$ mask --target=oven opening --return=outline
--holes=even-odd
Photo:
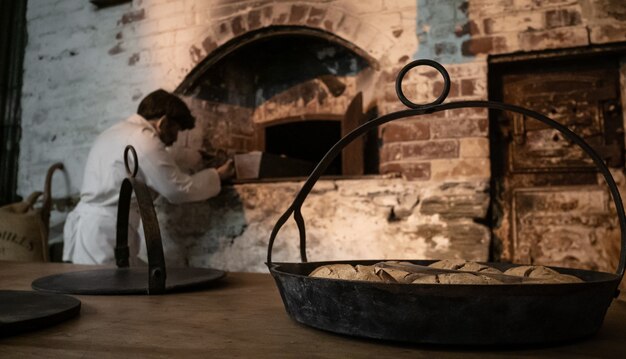
[[[266,141],[265,151],[271,154],[278,155],[310,162],[313,167],[320,161],[327,152],[341,137],[341,122],[329,120],[311,120],[307,121],[293,122],[266,127],[265,131]],[[340,175],[342,172],[341,156],[337,156],[330,165],[324,174],[329,175]]]
[[[364,92],[371,90],[368,80],[373,74],[373,61],[367,54],[352,44],[327,32],[301,27],[272,27],[233,39],[216,50],[193,70],[176,91],[185,96],[198,120],[197,135],[188,142],[207,153],[224,153],[246,161],[249,177],[236,177],[244,180],[308,176],[314,167],[337,141],[366,121],[375,105],[365,100]],[[324,175],[341,176],[358,176],[377,172],[377,141],[365,136],[348,146],[332,162]]]

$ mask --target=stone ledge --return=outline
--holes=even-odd
[[[320,180],[314,188],[319,188],[308,196],[302,209],[306,225],[309,260],[400,258],[438,258],[445,254],[441,250],[446,247],[454,256],[464,252],[467,259],[486,260],[489,245],[488,228],[471,221],[478,210],[465,217],[460,213],[456,218],[442,219],[440,215],[425,216],[417,212],[421,202],[433,204],[444,192],[452,196],[479,190],[485,184],[475,183],[433,183],[417,186],[412,181],[375,177],[370,179],[332,181]],[[234,271],[266,271],[264,263],[269,235],[277,219],[292,201],[303,182],[281,182],[264,184],[242,184],[228,187],[217,197],[205,202],[174,206],[160,200],[156,206],[166,250],[168,264],[189,264],[193,266],[208,266]],[[274,255],[277,261],[299,261],[298,230],[291,218],[278,234]]]

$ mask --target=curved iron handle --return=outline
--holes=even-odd
[[[440,104],[446,97],[442,95],[434,103],[423,105],[415,104],[406,99],[413,109],[394,112],[374,119],[358,127],[339,140],[326,154],[318,164],[308,178],[290,206],[277,221],[270,235],[267,257],[267,265],[273,264],[271,258],[273,246],[277,233],[292,214],[297,223],[300,235],[300,249],[302,262],[306,262],[306,235],[304,221],[301,217],[301,206],[317,181],[340,151],[354,140],[373,128],[385,123],[402,118],[434,113],[451,109],[468,108],[488,108],[519,113],[535,119],[559,131],[563,136],[583,149],[592,159],[607,183],[613,199],[620,225],[621,236],[620,259],[616,273],[623,279],[626,262],[626,216],[620,194],[615,182],[607,166],[597,152],[579,136],[563,125],[539,113],[519,106],[493,101],[463,101]],[[406,70],[416,66],[413,61],[402,69],[396,81],[396,89],[401,100],[404,96],[401,92],[401,82]],[[449,77],[444,75],[445,69],[436,67],[442,74],[448,84],[444,86],[444,90],[449,87]],[[416,60],[419,64],[432,65],[430,61]]]
[[[64,164],[59,162],[50,166],[47,172],[45,180],[43,195],[43,199],[42,212],[44,215],[47,214],[47,218],[44,218],[44,223],[48,228],[49,224],[49,219],[50,215],[52,198],[51,191],[51,183],[53,174],[57,170],[64,170]]]
[[[117,218],[115,255],[117,267],[124,268],[129,266],[128,227],[131,197],[134,191],[136,197],[143,226],[147,249],[149,270],[148,287],[148,294],[161,294],[165,292],[166,270],[162,242],[157,218],[149,188],[146,184],[136,178],[138,170],[138,162],[136,150],[129,144],[124,151],[124,159],[128,177],[123,180],[119,197]],[[129,169],[128,152],[132,153],[134,165],[133,172]]]
[[[43,256],[46,263],[49,259],[48,249],[48,245],[50,226],[50,218],[52,206],[51,184],[53,175],[56,170],[64,170],[64,166],[63,163],[57,162],[50,166],[47,172],[45,180],[43,195],[43,201],[41,209],[41,218],[43,223],[42,234]]]

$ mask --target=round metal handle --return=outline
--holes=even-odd
[[[416,60],[403,67],[396,78],[395,86],[397,95],[401,102],[407,106],[407,107],[415,109],[422,108],[442,103],[448,95],[450,90],[450,78],[446,69],[440,64],[432,60],[424,59]],[[422,66],[423,65],[433,67],[442,75],[444,82],[441,94],[435,101],[425,104],[417,104],[409,100],[404,94],[402,88],[402,82],[407,72],[412,69],[418,66]]]
[[[127,145],[124,151],[124,161],[127,174],[130,177],[135,178],[138,171],[138,160],[136,151],[132,145]],[[130,169],[128,154],[130,152],[131,152],[133,161],[133,170]]]

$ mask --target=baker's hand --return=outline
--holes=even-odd
[[[226,151],[220,149],[209,152],[204,149],[200,149],[198,152],[201,158],[203,168],[216,168],[226,163],[229,158]]]
[[[216,169],[218,173],[221,180],[222,181],[224,181],[230,179],[235,176],[235,172],[234,163],[232,159],[229,159],[222,165],[217,168]]]

